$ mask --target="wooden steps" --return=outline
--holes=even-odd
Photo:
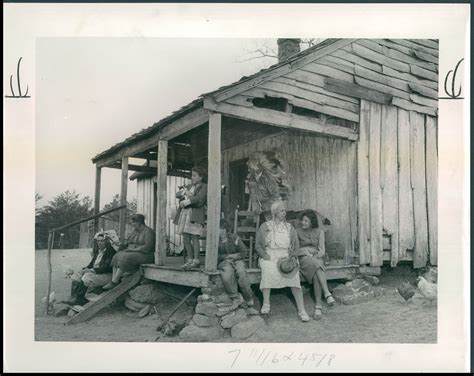
[[[79,323],[87,320],[96,314],[101,310],[106,307],[110,304],[116,299],[127,292],[139,283],[142,275],[142,270],[140,270],[127,277],[124,277],[119,285],[105,293],[101,298],[96,301],[87,303],[84,307],[84,310],[73,316],[70,320],[66,322],[66,325],[70,325]]]

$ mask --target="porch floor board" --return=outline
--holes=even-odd
[[[180,285],[196,287],[206,287],[212,282],[219,284],[221,283],[219,272],[206,272],[200,269],[184,270],[180,268],[184,261],[183,257],[167,257],[164,265],[146,264],[142,265],[143,273],[145,278],[152,280]],[[364,271],[373,274],[380,274],[380,267],[361,267],[358,265],[326,265],[326,276],[328,280],[341,279],[352,279],[358,274],[360,269],[364,269]],[[256,284],[260,282],[260,269],[257,268],[247,269],[251,283]],[[201,257],[201,265],[204,265],[204,257]]]

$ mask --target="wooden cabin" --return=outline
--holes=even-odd
[[[437,264],[437,144],[438,40],[378,39],[329,39],[302,52],[283,57],[278,64],[201,97],[150,127],[142,130],[93,158],[97,171],[96,182],[95,211],[99,210],[101,168],[122,169],[122,201],[126,203],[127,177],[130,170],[142,173],[138,181],[149,193],[138,198],[139,206],[155,217],[156,240],[155,265],[143,265],[145,277],[155,280],[200,287],[219,282],[217,267],[217,248],[221,203],[231,212],[238,206],[246,205],[245,190],[246,161],[252,152],[278,148],[286,158],[291,189],[287,210],[315,209],[331,221],[325,241],[327,249],[342,249],[339,259],[327,267],[328,278],[349,278],[362,269],[378,272],[385,261],[394,267],[401,261],[411,261],[415,268]],[[167,176],[185,175],[194,164],[206,164],[208,168],[208,195],[204,266],[203,271],[181,271],[176,268],[176,259],[166,258],[166,236],[169,231],[167,211],[175,196]],[[299,40],[279,39],[279,47],[292,49]],[[259,282],[259,269],[250,269],[252,281]],[[131,166],[128,158],[141,158],[143,163]],[[225,196],[221,197],[221,185],[228,187]]]

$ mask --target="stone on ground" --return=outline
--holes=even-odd
[[[148,304],[136,301],[129,296],[126,296],[124,303],[126,307],[130,310],[134,312],[138,312],[148,305]]]
[[[263,318],[259,316],[251,316],[250,318],[237,324],[232,327],[231,331],[231,335],[233,338],[244,339],[248,338],[252,335],[259,329],[267,325],[266,324]]]
[[[373,285],[378,285],[380,282],[378,277],[369,275],[363,273],[362,278],[368,282]]]
[[[379,286],[372,286],[370,283],[363,279],[355,279],[352,281],[348,282],[344,285],[339,285],[332,290],[332,294],[335,300],[343,304],[350,305],[361,303],[369,301],[375,297],[381,296],[385,293],[385,289]]]
[[[188,326],[184,328],[180,331],[179,336],[182,340],[192,342],[201,342],[217,340],[223,335],[224,329],[217,325],[217,326],[210,327]]]
[[[205,327],[211,327],[217,325],[219,320],[217,317],[210,317],[205,315],[199,314],[195,314],[192,319],[192,320],[196,326]]]
[[[140,285],[131,290],[130,290],[129,294],[130,298],[137,302],[149,304],[156,304],[164,298],[163,294],[160,291],[159,286],[155,283],[151,284]]]
[[[226,329],[231,328],[235,325],[247,319],[247,315],[244,309],[239,309],[221,318],[221,326]]]
[[[216,304],[211,302],[206,302],[204,303],[199,303],[196,305],[196,309],[195,311],[196,313],[205,315],[211,317],[215,317],[217,312],[218,308]]]

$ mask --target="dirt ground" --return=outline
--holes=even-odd
[[[417,293],[411,304],[406,304],[395,290],[400,281],[415,277],[412,268],[398,267],[394,269],[384,268],[380,277],[381,284],[386,290],[386,295],[368,302],[350,306],[338,304],[331,308],[324,306],[322,320],[303,323],[299,320],[293,300],[289,297],[290,293],[284,290],[272,291],[271,314],[266,319],[268,326],[254,334],[245,342],[288,342],[317,343],[437,343],[437,307],[435,302],[430,308]],[[141,319],[122,305],[105,309],[87,322],[69,326],[64,325],[68,317],[46,316],[40,299],[45,296],[47,287],[46,258],[46,250],[36,251],[35,336],[36,341],[146,342],[154,341],[157,336],[156,327],[158,319],[156,314]],[[74,250],[53,250],[53,265],[52,288],[58,300],[69,297],[70,280],[65,278],[63,270],[66,264],[76,270],[86,265],[90,258],[88,249]],[[171,299],[159,307],[160,315],[165,316],[177,302]],[[313,312],[314,303],[309,290],[305,289],[305,301],[308,314]],[[192,314],[193,307],[185,305],[177,314],[178,318]],[[219,340],[223,342],[241,342],[228,337]],[[166,338],[171,342],[178,338]],[[331,283],[330,288],[337,284]]]

